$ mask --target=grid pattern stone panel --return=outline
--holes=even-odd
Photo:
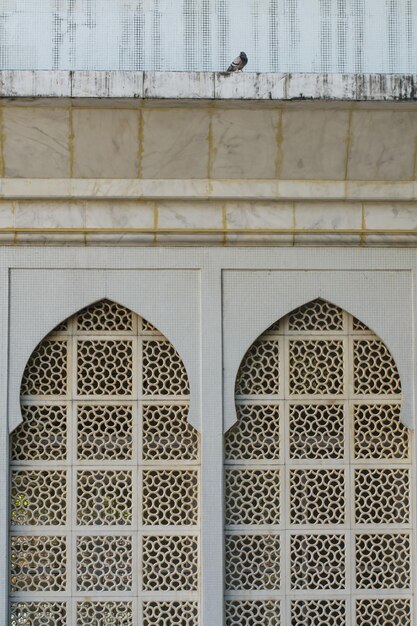
[[[144,395],[149,396],[179,396],[189,394],[189,387],[187,373],[179,355],[173,346],[168,341],[152,339],[143,340],[143,375],[142,382]]]
[[[399,421],[400,411],[400,405],[396,404],[354,404],[354,449],[355,459],[374,460],[408,460],[410,453],[410,431]]]
[[[175,348],[152,325],[118,304],[103,301],[90,306],[58,326],[35,350],[27,365],[22,385],[22,423],[11,436],[10,507],[10,623],[14,626],[33,624],[41,626],[109,626],[113,624],[132,626],[137,624],[199,626],[200,551],[199,540],[199,435],[187,421],[189,390],[185,368]]]
[[[345,481],[344,470],[338,469],[291,469],[289,479],[290,511],[289,515],[291,524],[310,525],[339,525],[344,523],[346,507],[345,498]]]
[[[409,470],[400,468],[394,469],[373,469],[367,468],[363,469],[355,469],[354,477],[355,483],[355,502],[356,524],[380,524],[394,525],[410,523],[410,489]]]
[[[411,595],[413,554],[411,496],[413,462],[410,431],[400,423],[401,385],[397,369],[388,348],[366,325],[332,304],[317,300],[301,307],[270,327],[256,340],[243,359],[237,378],[235,391],[238,421],[225,435],[225,626],[265,625],[296,626],[412,626]],[[263,345],[279,347],[279,358],[272,369],[270,355],[263,359]]]
[[[294,395],[308,396],[323,395],[339,395],[344,393],[344,346],[342,341],[329,339],[294,339],[289,342],[289,394]]]
[[[132,571],[132,562],[133,554],[132,538],[127,536],[98,535],[100,536],[77,536],[76,554],[77,566],[77,591],[111,592],[116,591],[122,592],[131,591],[133,586]]]

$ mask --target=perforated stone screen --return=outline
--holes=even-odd
[[[412,0],[124,0],[2,0],[0,15],[0,69],[154,70],[159,71],[224,71],[241,49],[249,55],[249,71],[294,72],[417,72],[416,38],[417,26],[417,4]]]
[[[187,422],[189,387],[185,368],[175,348],[148,322],[117,304],[103,301],[89,307],[58,326],[34,351],[24,373],[21,390],[23,422],[11,436],[10,585],[10,626],[133,626],[139,624],[146,626],[199,626],[199,557],[199,435]]]
[[[383,342],[358,320],[331,304],[318,300],[300,308],[269,328],[250,348],[242,362],[236,385],[237,423],[225,436],[225,509],[226,525],[225,550],[226,626],[389,626],[410,626],[412,622],[413,547],[411,510],[412,492],[410,432],[400,423],[401,384],[394,360]]]

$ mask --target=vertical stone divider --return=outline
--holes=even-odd
[[[222,385],[222,291],[221,268],[202,270],[201,279],[201,390],[202,431],[201,442],[201,626],[222,626],[224,618],[223,598],[224,594],[223,573],[224,528],[223,501],[223,418]]]
[[[8,603],[9,559],[8,557],[9,547],[8,531],[9,523],[9,432],[8,407],[7,375],[8,367],[8,328],[9,306],[9,268],[3,266],[0,271],[0,292],[1,296],[0,317],[0,359],[2,363],[0,370],[0,455],[0,496],[2,504],[0,511],[0,523],[1,535],[0,554],[2,554],[0,572],[0,616],[8,617],[9,612]]]

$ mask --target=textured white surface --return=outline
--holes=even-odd
[[[7,69],[106,69],[216,71],[225,70],[240,50],[246,51],[252,71],[407,72],[417,71],[416,43],[417,7],[412,0],[385,2],[378,0],[345,0],[341,2],[317,0],[252,0],[246,3],[239,0],[126,0],[122,3],[106,0],[39,0],[3,0],[0,21],[0,67]]]

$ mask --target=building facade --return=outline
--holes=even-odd
[[[315,75],[106,72],[4,71],[0,73],[0,278],[3,295],[0,306],[3,497],[0,529],[4,561],[0,573],[0,609],[4,623],[57,626],[197,626],[412,625],[415,620],[415,293],[417,197],[417,115],[413,75]]]

